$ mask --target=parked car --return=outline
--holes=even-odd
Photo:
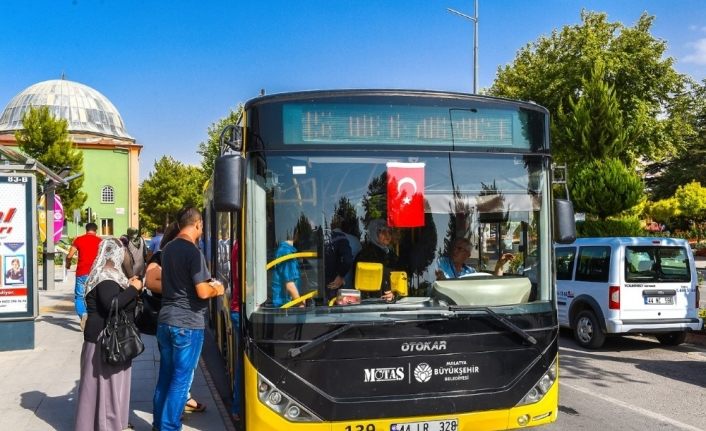
[[[569,245],[555,245],[555,253],[557,280],[559,324],[564,327],[570,327],[578,344],[588,348],[598,348],[602,346],[607,335],[620,334],[652,334],[664,345],[678,345],[685,341],[687,332],[701,329],[703,323],[698,314],[699,297],[697,275],[692,251],[687,241],[682,239],[647,237],[607,237],[603,238],[581,238]]]

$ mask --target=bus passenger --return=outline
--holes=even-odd
[[[382,294],[381,298],[387,301],[392,301],[394,297],[391,290],[390,271],[398,268],[398,257],[391,248],[392,238],[392,231],[387,225],[385,220],[379,219],[375,219],[370,222],[368,226],[368,233],[366,241],[356,259],[356,262],[374,262],[383,264],[383,279],[381,288]]]
[[[273,270],[272,285],[272,306],[279,307],[295,299],[300,297],[299,287],[301,284],[301,276],[299,264],[296,259],[290,259],[275,265]],[[280,243],[275,255],[275,259],[289,254],[298,253],[293,243],[297,240],[298,234],[296,227],[292,235],[288,235],[288,239]],[[299,305],[304,307],[304,304]]]
[[[459,237],[454,240],[452,244],[451,256],[443,256],[439,258],[436,274],[437,279],[450,279],[459,278],[466,275],[478,272],[466,263],[471,253],[471,243],[466,237]],[[503,268],[506,263],[513,259],[512,253],[504,253],[497,262],[492,275],[499,276],[503,276]]]
[[[325,271],[326,299],[327,301],[336,296],[341,287],[352,288],[352,277],[354,270],[353,264],[356,257],[362,247],[359,240],[356,236],[349,234],[353,230],[349,227],[345,228],[345,221],[336,214],[331,221],[332,231],[325,247],[324,259]]]

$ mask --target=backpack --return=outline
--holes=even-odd
[[[133,245],[131,241],[128,241],[128,245],[127,248],[131,256],[133,263],[132,267],[134,276],[135,274],[142,279],[144,277],[147,264],[146,260],[147,254],[147,247],[144,239],[140,237],[140,247],[138,248]]]

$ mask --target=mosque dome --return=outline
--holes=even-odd
[[[104,95],[92,88],[76,82],[61,79],[44,81],[30,86],[15,96],[6,107],[0,116],[0,133],[22,129],[22,116],[32,107],[47,106],[54,117],[66,119],[68,123],[68,131],[74,133],[90,133],[120,138],[134,139],[126,132],[122,118],[116,108]]]

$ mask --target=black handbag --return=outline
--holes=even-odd
[[[157,294],[151,294],[147,289],[143,289],[138,299],[137,305],[135,309],[135,324],[141,333],[149,335],[156,335],[159,311],[161,307],[161,296],[158,297]]]
[[[102,331],[99,337],[103,359],[107,363],[113,365],[120,365],[129,364],[131,360],[140,354],[144,351],[144,345],[142,341],[138,330],[133,322],[129,320],[127,315],[124,310],[118,308],[117,296],[112,299],[110,312],[106,322],[106,326]]]

